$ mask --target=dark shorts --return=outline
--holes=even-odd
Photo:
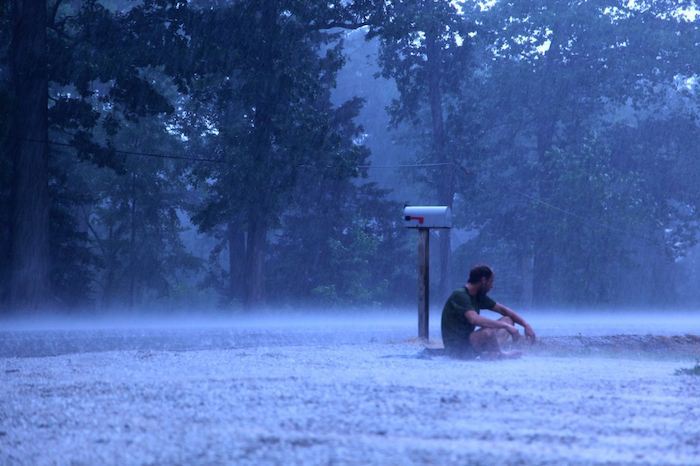
[[[469,344],[468,338],[466,341],[457,343],[451,343],[449,342],[445,343],[445,354],[450,357],[458,359],[474,359],[478,356],[478,352]]]

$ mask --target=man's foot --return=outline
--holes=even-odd
[[[520,351],[499,351],[497,352],[484,352],[480,353],[479,358],[481,360],[494,360],[513,359],[518,359],[524,354]]]
[[[517,359],[521,357],[522,357],[523,353],[520,351],[502,351],[500,354],[500,359]]]

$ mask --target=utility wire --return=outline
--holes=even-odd
[[[169,154],[156,153],[131,151],[108,148],[112,153],[130,156],[137,156],[164,159],[170,159],[190,161],[195,162],[218,163],[226,164],[226,161],[218,159],[195,157],[188,157]],[[19,140],[41,144],[48,144],[48,145],[64,147],[75,148],[74,144],[44,140],[24,138],[18,138]]]
[[[434,163],[412,164],[384,165],[358,165],[359,168],[375,168],[382,169],[405,168],[429,168],[445,166],[454,166],[458,164],[451,162],[445,162],[443,163]]]
[[[565,215],[583,222],[588,223],[591,219],[560,207],[556,205],[527,194],[511,189],[509,191],[526,199],[535,204],[538,204]],[[620,234],[634,237],[641,240],[646,241],[652,244],[657,245],[659,241],[652,238],[615,227],[608,224],[599,222],[597,225],[598,226],[612,232]]]
[[[160,153],[132,151],[111,148],[107,149],[116,154],[131,156],[136,156],[152,158],[181,160],[193,162],[215,163],[236,166],[224,160],[201,157],[189,157]],[[452,162],[446,162],[442,163],[429,163],[407,164],[381,165],[364,164],[356,165],[357,168],[368,169],[385,169],[408,168],[433,168],[447,166],[457,166],[464,169],[457,164]],[[24,141],[55,146],[75,148],[74,144],[45,140],[25,138],[16,138]],[[302,167],[311,165],[305,164],[298,166]]]
[[[114,153],[129,156],[135,156],[151,158],[180,160],[194,162],[225,164],[235,166],[224,160],[202,157],[189,157],[170,154],[147,152],[132,151],[116,149],[109,149]],[[409,164],[377,165],[365,164],[356,166],[357,168],[368,169],[391,169],[414,168],[433,168],[451,166],[458,168],[467,176],[473,174],[462,166],[454,162],[441,162],[439,163],[421,163]],[[590,222],[589,218],[560,207],[556,205],[530,195],[511,189],[507,190],[526,199],[532,203],[540,205],[575,219],[585,222]],[[619,234],[630,235],[653,244],[658,244],[658,241],[647,237],[629,232],[604,223],[598,223],[598,226]],[[45,140],[25,138],[17,138],[24,141],[63,147],[75,148],[74,144]],[[299,165],[301,167],[310,165]]]

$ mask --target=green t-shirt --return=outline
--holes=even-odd
[[[480,314],[480,309],[493,309],[497,303],[486,295],[472,296],[469,294],[466,287],[461,287],[453,292],[445,304],[442,312],[441,323],[441,332],[444,345],[447,350],[456,350],[469,348],[469,335],[474,331],[475,326],[469,323],[465,315],[466,311],[473,310]]]

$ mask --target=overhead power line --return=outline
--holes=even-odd
[[[551,203],[538,198],[516,190],[508,189],[511,193],[516,194],[528,200],[532,203],[542,206],[574,219],[578,220],[586,224],[590,222],[590,218],[568,210]],[[655,245],[658,244],[658,240],[633,232],[619,228],[603,222],[597,222],[595,225],[611,232],[633,237],[637,239],[645,241]]]
[[[190,157],[159,153],[131,151],[111,148],[108,148],[108,150],[116,154],[131,156],[137,156],[164,159],[172,159],[196,162],[215,163],[220,163],[224,164],[228,162],[220,159],[216,159],[200,157]],[[62,147],[75,148],[74,144],[44,140],[24,138],[20,138],[20,140],[30,142]]]
[[[151,158],[180,160],[194,162],[213,163],[231,165],[236,166],[225,160],[202,157],[191,157],[162,153],[133,151],[111,148],[107,149],[116,154]],[[364,164],[356,165],[357,168],[368,169],[386,169],[409,168],[432,168],[448,166],[456,166],[464,170],[464,168],[453,162],[444,162],[442,163],[426,163],[404,164],[394,164],[384,165]],[[36,143],[62,147],[75,148],[74,144],[53,141],[25,138],[18,138],[19,140]],[[299,167],[312,166],[307,164],[299,165]]]
[[[132,151],[119,149],[109,148],[111,152],[121,155],[163,159],[170,159],[201,163],[210,163],[223,164],[236,166],[225,160],[202,157],[189,157],[163,153]],[[380,165],[364,164],[355,166],[358,168],[365,169],[395,169],[418,168],[435,168],[448,166],[452,166],[459,169],[467,176],[472,173],[461,165],[454,162],[439,162],[434,163],[394,164]],[[512,189],[508,189],[513,193],[522,197],[533,203],[547,208],[583,222],[587,222],[591,219],[533,196]],[[637,234],[600,222],[596,225],[615,233],[628,235],[657,245],[658,241],[644,236]],[[75,148],[74,144],[53,141],[25,138],[17,138],[23,141],[45,144],[62,147]],[[311,166],[307,164],[298,167]]]

